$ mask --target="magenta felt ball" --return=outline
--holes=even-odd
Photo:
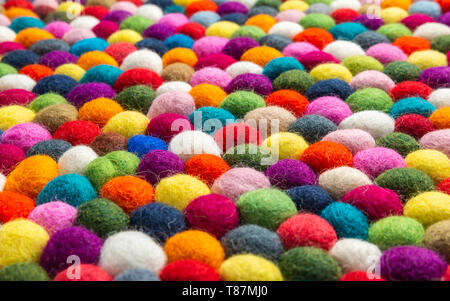
[[[212,54],[201,57],[198,60],[194,67],[196,71],[197,70],[208,67],[216,67],[225,70],[227,67],[236,62],[236,60],[232,57],[228,55],[220,53],[217,54]]]
[[[376,59],[383,64],[388,64],[395,61],[407,61],[408,57],[400,48],[386,43],[380,43],[370,47],[366,52],[366,55],[370,56]]]
[[[150,119],[154,118],[161,114],[169,113],[173,113],[181,115],[186,117],[190,115],[195,109],[195,103],[193,97],[189,93],[181,91],[171,91],[160,95],[154,99],[146,116]]]
[[[383,90],[388,93],[395,85],[394,81],[388,76],[382,72],[375,70],[368,70],[361,72],[354,76],[349,85],[355,90],[357,90],[371,87],[372,88],[377,88]]]
[[[321,51],[311,51],[298,57],[299,62],[308,70],[312,69],[318,65],[325,63],[339,63],[339,60],[338,60],[332,55],[328,53]]]
[[[218,86],[224,89],[230,82],[232,78],[229,74],[219,68],[211,67],[206,67],[194,73],[191,78],[190,81],[191,86],[195,86],[203,83],[207,83]]]
[[[343,196],[339,201],[350,204],[362,211],[372,222],[382,218],[392,215],[402,215],[403,209],[402,202],[398,195],[392,190],[374,185],[363,185],[352,190]]]
[[[246,74],[241,74],[232,79],[225,89],[225,92],[229,94],[236,91],[245,90],[253,92],[262,96],[266,97],[273,92],[273,88],[270,79],[263,75],[250,73],[244,73]]]
[[[302,162],[297,160],[291,159],[283,159],[272,165],[265,171],[265,174],[269,179],[272,185],[278,187],[282,189],[287,189],[298,186],[308,185],[312,185],[316,184],[317,180],[317,175],[309,166]]]
[[[1,138],[1,142],[5,144],[10,144],[15,145],[22,149],[25,153],[34,145],[39,142],[46,140],[52,139],[52,137],[48,130],[38,124],[29,122],[30,123],[25,123],[19,124],[10,128],[2,134]]]
[[[188,18],[183,14],[179,13],[168,13],[170,14],[166,14],[157,22],[160,24],[164,24],[172,26],[176,28],[181,26],[189,22]]]
[[[170,113],[165,114],[161,114],[151,119],[147,127],[147,135],[159,138],[163,140],[168,143],[174,136],[181,132],[189,130],[193,130],[193,126],[189,119],[182,115]]]
[[[2,106],[13,105],[26,105],[30,103],[36,96],[35,94],[29,91],[21,89],[9,89],[0,92],[0,107]]]
[[[73,226],[76,217],[77,211],[75,208],[64,202],[58,201],[55,201],[43,204],[42,204],[34,208],[32,212],[29,214],[28,218],[41,226],[46,229],[50,236],[62,229]]]
[[[193,46],[192,49],[198,57],[202,57],[213,54],[217,54],[221,53],[224,47],[228,42],[229,41],[227,38],[221,37],[209,36],[207,37],[203,37],[195,41]]]
[[[26,158],[25,154],[22,150],[22,149],[17,146],[9,144],[0,144],[0,173],[6,176],[13,170],[18,163],[19,163]]]
[[[421,25],[430,22],[434,22],[434,19],[431,17],[427,15],[423,14],[413,14],[409,16],[408,16],[401,20],[401,24],[402,23],[411,30],[414,30]]]
[[[9,52],[17,50],[26,50],[26,48],[22,45],[19,43],[10,41],[0,42],[0,55],[3,55]]]
[[[303,55],[307,54],[308,52],[317,51],[321,51],[318,48],[310,43],[306,42],[296,42],[290,44],[283,49],[283,56],[287,56],[297,58],[297,59]]]
[[[220,238],[229,231],[235,228],[239,225],[239,215],[236,206],[232,200],[224,196],[216,194],[207,194],[209,195],[200,196],[189,203],[184,212],[186,219],[190,227],[202,230],[212,234],[218,238]]]
[[[307,105],[305,114],[308,115],[312,114],[321,116],[325,117],[333,122],[337,125],[343,120],[352,114],[350,107],[344,101],[337,97],[331,96],[325,96],[316,99]]]
[[[401,155],[395,151],[389,148],[379,147],[376,147],[364,150],[357,153],[353,158],[353,167],[358,169],[362,171],[367,175],[373,178],[375,178],[382,173],[390,169],[406,167],[405,161]]]
[[[71,25],[68,24],[68,23],[61,21],[55,21],[48,23],[44,28],[44,29],[52,34],[58,39],[62,39],[64,35],[65,34],[72,29]]]
[[[102,244],[101,239],[87,229],[80,227],[69,227],[60,230],[53,235],[47,243],[42,253],[40,260],[40,264],[47,272],[51,276],[53,276],[72,265],[73,261],[68,260],[70,256],[77,256],[81,263],[90,264],[96,264],[98,261]]]
[[[106,39],[113,33],[119,30],[119,26],[115,23],[111,21],[102,21],[92,28],[92,30],[96,35],[97,37],[101,38]]]
[[[246,6],[239,2],[235,1],[229,1],[231,2],[226,2],[219,5],[217,11],[217,13],[221,16],[223,16],[228,14],[235,13],[247,14],[248,10]]]
[[[370,134],[365,131],[358,129],[345,129],[343,130],[338,130],[330,133],[323,137],[321,141],[330,141],[338,143],[344,145],[353,155],[360,151],[371,148],[375,147],[376,143],[374,139]]]
[[[259,43],[255,40],[249,37],[237,37],[230,40],[224,46],[222,50],[223,53],[231,56],[237,60],[239,60],[243,53],[252,48],[260,46],[259,45]]]
[[[184,163],[178,156],[173,153],[169,151],[163,150],[155,150],[149,152],[141,158],[141,161],[137,168],[137,172],[140,176],[145,178],[145,180],[153,185],[159,182],[162,178],[174,175],[175,174],[184,172]]]

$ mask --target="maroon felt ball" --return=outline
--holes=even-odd
[[[178,114],[170,113],[165,114],[161,114],[151,119],[147,127],[147,135],[153,136],[161,139],[168,143],[173,137],[179,133],[184,131],[193,130],[193,126],[189,119],[184,116]]]

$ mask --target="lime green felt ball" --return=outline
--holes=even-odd
[[[358,112],[368,110],[374,110],[381,111],[386,113],[390,110],[393,105],[393,102],[389,95],[384,91],[380,89],[376,88],[367,88],[358,90],[349,96],[346,100],[347,103],[350,107],[353,112]]]

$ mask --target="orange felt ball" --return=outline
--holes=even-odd
[[[119,113],[123,112],[122,106],[115,101],[111,99],[101,97],[92,100],[84,104],[80,109],[77,117],[81,120],[85,120],[90,121],[102,127],[114,116]]]
[[[270,29],[270,28],[274,26],[277,22],[275,18],[269,15],[265,14],[260,14],[251,17],[246,21],[245,25],[255,26],[260,28],[267,33]]]
[[[445,129],[450,128],[450,107],[443,107],[433,112],[429,119],[436,129]]]
[[[183,63],[188,65],[192,67],[196,64],[198,59],[197,58],[196,54],[190,49],[185,48],[181,48],[177,47],[179,48],[174,48],[166,52],[162,57],[163,66],[165,67],[171,64],[176,63]]]
[[[27,218],[30,212],[35,208],[35,204],[34,200],[24,195],[13,192],[5,191],[0,193],[0,223],[6,223],[12,219],[21,218]]]
[[[217,4],[212,1],[208,0],[202,0],[200,1],[196,1],[192,2],[186,6],[185,13],[187,17],[190,17],[197,12],[204,11],[209,11],[216,12],[217,10]]]
[[[227,94],[224,90],[219,87],[218,86],[206,83],[204,83],[193,87],[189,92],[189,93],[194,99],[195,104],[197,108],[208,106],[209,107],[218,107],[222,100],[226,98]]]
[[[200,154],[194,156],[188,160],[185,164],[185,170],[187,174],[194,176],[198,178],[210,186],[211,186],[216,179],[229,170],[230,170],[230,166],[220,157],[214,155],[208,154]]]
[[[95,66],[100,65],[109,65],[113,66],[118,67],[118,63],[115,61],[113,57],[108,54],[104,52],[98,51],[91,51],[85,53],[81,55],[77,62],[77,64],[85,70],[87,70]]]
[[[280,57],[282,57],[282,53],[276,49],[271,47],[265,46],[261,46],[259,47],[255,47],[250,49],[243,53],[240,59],[242,61],[249,61],[254,63],[263,67],[269,62],[274,59]]]
[[[279,90],[272,93],[266,98],[266,102],[267,106],[278,106],[283,108],[291,112],[297,117],[301,117],[304,113],[309,102],[307,98],[295,91],[291,90]]]
[[[405,54],[409,55],[415,51],[426,50],[430,49],[430,42],[424,38],[411,36],[404,36],[396,39],[392,44],[393,45],[398,47],[403,50]]]
[[[101,190],[101,196],[112,201],[122,208],[125,212],[130,213],[135,209],[153,201],[154,197],[154,190],[151,184],[139,178],[132,176],[123,176],[119,177],[116,177],[104,184]]]
[[[407,10],[412,3],[412,0],[383,0],[381,3],[381,8],[396,7],[403,8],[401,9]]]
[[[342,166],[353,166],[353,158],[351,152],[347,148],[340,144],[334,142],[328,141],[321,141],[313,144],[308,147],[303,153],[300,158],[300,160],[306,163],[315,170],[320,173],[329,169]]]
[[[332,35],[327,31],[321,28],[308,28],[294,36],[293,40],[296,42],[308,42],[313,45],[319,48],[319,49],[323,49],[325,46],[334,41],[334,39]]]
[[[50,39],[54,39],[55,37],[50,33],[44,30],[37,28],[32,27],[34,28],[27,28],[23,30],[22,30],[17,34],[15,38],[15,42],[19,43],[25,47],[28,48],[30,47],[37,42],[41,40]]]
[[[37,64],[31,64],[33,65],[28,65],[22,68],[19,72],[21,74],[27,75],[28,76],[38,82],[41,78],[53,75],[54,71],[50,68],[46,66]]]
[[[37,15],[31,10],[25,8],[17,7],[11,7],[3,13],[6,16],[11,20],[12,20],[19,17],[33,17],[39,19],[39,16]]]

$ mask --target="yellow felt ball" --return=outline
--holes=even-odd
[[[274,26],[277,22],[277,20],[273,17],[269,15],[264,14],[260,14],[260,15],[253,16],[248,19],[245,24],[247,26],[254,26],[258,27],[267,33],[273,25]]]
[[[39,225],[31,221],[24,219],[15,219],[15,220],[8,222],[1,226],[0,231],[0,268],[10,264],[26,262],[38,262],[43,249],[49,239],[49,235],[45,229]]]
[[[197,108],[208,106],[206,107],[218,107],[222,101],[222,100],[226,98],[227,94],[224,90],[217,86],[211,84],[205,83],[193,87],[189,92],[189,93],[194,99]]]
[[[288,132],[282,132],[271,135],[263,141],[262,147],[267,148],[270,152],[273,158],[284,159],[299,159],[304,151],[309,145],[304,139],[304,138],[296,134]]]
[[[313,78],[316,81],[325,80],[329,79],[336,78],[349,82],[352,80],[352,75],[350,71],[344,66],[339,64],[329,63],[325,63],[327,64],[322,64],[317,66],[311,70],[310,74]]]
[[[67,2],[62,2],[58,7],[56,10],[56,11],[65,12],[69,14],[70,16],[74,17],[79,16],[84,9],[84,6],[82,5],[78,2],[73,1],[69,1]]]
[[[414,52],[409,56],[408,61],[409,62],[416,65],[417,66],[422,70],[435,67],[443,66],[447,66],[447,60],[446,55],[438,51],[434,50],[421,50],[423,51],[418,51]]]
[[[118,64],[113,57],[106,53],[101,51],[89,51],[80,56],[80,57],[77,62],[78,65],[85,70],[88,70],[93,67],[99,65],[109,65],[113,66],[118,67]]]
[[[123,29],[125,30],[121,30],[117,31],[109,36],[107,40],[108,44],[113,44],[121,42],[125,42],[129,43],[134,44],[138,42],[143,39],[141,35],[137,32],[133,30],[127,29]]]
[[[111,99],[100,97],[85,103],[80,109],[78,115],[78,120],[85,120],[90,121],[102,127],[114,116],[124,111],[121,105],[115,101]]]
[[[381,7],[384,8],[393,7],[397,7],[407,10],[412,3],[412,0],[383,0],[381,3]],[[373,3],[375,3],[374,1]]]
[[[197,58],[196,54],[191,49],[178,47],[170,50],[165,53],[162,57],[163,66],[165,67],[171,64],[176,63],[183,63],[192,67],[196,64],[198,59]]]
[[[270,61],[276,58],[282,57],[282,53],[276,49],[271,47],[265,46],[258,46],[260,47],[255,47],[250,49],[243,53],[240,60],[243,61],[249,61],[261,66],[261,67],[265,67]]]
[[[31,27],[33,28],[27,28],[22,30],[17,34],[15,38],[15,42],[22,44],[24,47],[28,48],[32,46],[32,45],[41,40],[50,39],[54,39],[54,36],[50,33],[42,29]]]
[[[251,254],[243,254],[241,255],[236,255],[229,258],[223,262],[219,270],[222,280],[227,281],[282,281],[283,279],[281,272],[274,263],[262,257]]]
[[[132,111],[124,111],[114,116],[108,121],[103,129],[103,132],[108,133],[110,132],[120,134],[130,139],[133,135],[145,134],[146,130],[149,120],[144,114],[138,112]]]
[[[35,113],[31,110],[25,107],[20,106],[16,105],[9,105],[11,106],[0,107],[0,130],[4,131],[11,127],[23,123],[30,122],[35,118]]]
[[[442,107],[433,112],[429,119],[432,123],[436,129],[445,129],[450,128],[450,107]]]
[[[450,178],[450,159],[443,153],[436,150],[426,149],[424,150],[418,150],[411,153],[406,156],[405,160],[407,167],[408,167],[420,170],[426,173],[431,178],[436,182],[440,182],[447,178]]]
[[[207,36],[217,36],[221,37],[230,38],[233,33],[238,29],[241,27],[237,24],[233,22],[227,21],[220,21],[215,23],[214,23],[208,27],[204,34]]]
[[[401,20],[409,15],[407,11],[399,7],[390,7],[381,10],[381,18],[384,22],[385,24],[396,23],[401,21]]]
[[[428,191],[430,192],[425,192],[418,195],[409,200],[405,205],[403,211],[404,215],[415,219],[421,223],[426,227],[440,221],[450,219],[450,195],[442,192],[434,191]]]
[[[306,2],[302,1],[287,1],[285,2],[279,6],[279,11],[292,10],[298,10],[303,12],[309,8],[309,6]]]
[[[224,259],[225,255],[223,248],[218,240],[210,234],[203,231],[193,230],[188,230],[176,234],[168,239],[164,245],[164,249],[169,263],[180,260],[197,260],[205,263],[218,270]]]
[[[185,7],[194,2],[199,1],[200,0],[175,0],[172,2],[176,5],[179,5]]]
[[[60,74],[68,76],[76,80],[76,81],[80,81],[83,76],[84,76],[85,72],[83,68],[78,65],[74,64],[65,64],[58,66],[55,70],[54,74]]]
[[[164,204],[172,206],[181,211],[194,199],[200,196],[210,194],[210,190],[205,183],[194,177],[183,174],[179,174],[169,177],[163,178],[155,188],[155,200]]]

